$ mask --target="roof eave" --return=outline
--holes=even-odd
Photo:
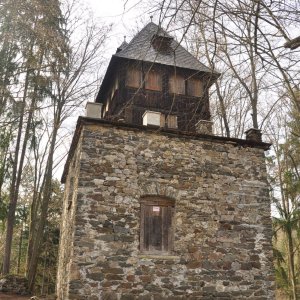
[[[110,78],[113,74],[113,70],[115,66],[117,60],[123,59],[122,58],[115,55],[112,55],[110,61],[103,79],[98,93],[96,97],[95,102],[101,103],[105,100],[103,98],[105,94],[105,91],[107,91],[107,85],[109,84],[110,80],[109,80]]]

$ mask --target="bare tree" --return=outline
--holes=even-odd
[[[62,123],[80,107],[82,103],[94,95],[99,82],[99,76],[92,77],[91,74],[98,74],[98,68],[100,68],[102,63],[102,55],[103,47],[110,29],[110,26],[99,26],[94,23],[92,19],[86,19],[78,18],[75,23],[68,22],[68,18],[74,18],[71,11],[75,7],[67,7],[65,19],[67,24],[71,24],[71,27],[65,29],[70,33],[69,40],[74,42],[70,45],[71,51],[68,57],[67,65],[63,66],[58,63],[54,62],[49,66],[50,72],[51,88],[47,93],[49,100],[49,107],[47,107],[47,116],[51,112],[52,116],[47,118],[47,126],[52,129],[49,135],[46,164],[43,175],[42,183],[38,196],[33,200],[30,229],[31,229],[28,250],[27,273],[29,284],[29,289],[33,289],[40,250],[43,238],[43,234],[47,218],[47,214],[52,195],[52,187],[55,152],[59,136]],[[78,34],[80,29],[81,35]]]

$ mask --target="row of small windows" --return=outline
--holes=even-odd
[[[199,97],[203,95],[203,85],[201,80],[192,78],[186,80],[183,76],[177,75],[173,75],[169,77],[169,92],[175,94],[187,95]],[[158,72],[152,71],[148,71],[145,75],[144,81],[145,89],[157,91],[162,91],[162,76]],[[128,69],[126,80],[126,85],[129,87],[138,88],[143,84],[142,71],[135,69]]]

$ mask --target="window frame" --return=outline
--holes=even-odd
[[[184,76],[177,74],[173,74],[169,76],[169,93],[172,94],[182,95],[186,95],[186,90],[187,92],[186,85],[186,80],[184,77]],[[180,91],[179,88],[179,86],[182,86],[183,88],[184,89]],[[177,84],[181,82],[181,84]]]
[[[203,82],[201,79],[197,78],[189,78],[187,81],[186,94],[189,96],[198,97],[202,97],[204,92]],[[198,93],[199,91],[199,95]]]
[[[140,88],[142,84],[142,71],[140,69],[132,67],[128,67],[126,73],[126,78],[125,83],[126,87],[133,88]],[[131,77],[137,77],[138,81],[137,83],[129,80],[130,76],[128,75],[132,74]]]
[[[147,71],[146,70],[144,77],[144,86],[146,90],[156,91],[161,92],[163,88],[163,81],[162,74],[156,70],[151,69]],[[151,78],[151,76],[156,76],[156,80],[153,80],[151,83],[155,82],[157,85],[155,86],[153,85],[149,85],[149,78]]]
[[[141,253],[148,254],[164,255],[168,255],[172,253],[174,249],[174,236],[175,232],[174,228],[175,208],[175,200],[167,197],[159,196],[143,196],[140,201],[140,249]],[[166,212],[162,215],[162,219],[161,224],[162,224],[161,231],[161,250],[153,249],[156,246],[150,245],[150,239],[149,242],[149,247],[147,247],[145,239],[147,234],[145,228],[145,224],[146,220],[145,213],[151,207],[160,207],[160,213]],[[168,220],[169,217],[170,224],[166,224]],[[167,237],[165,235],[167,229]],[[149,237],[151,232],[148,232]]]

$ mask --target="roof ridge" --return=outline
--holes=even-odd
[[[135,35],[130,41],[128,44],[129,45],[145,31],[149,29],[147,28],[150,28],[150,25],[154,25],[157,29],[157,32],[162,31],[167,35],[171,37],[163,28],[156,24],[152,21],[150,22],[145,26],[136,34]]]
[[[213,73],[217,74],[219,73],[207,67],[202,63],[193,55],[186,49],[172,36],[165,30],[161,26],[156,24],[153,22],[149,22],[146,26],[141,29],[131,40],[125,48],[113,55],[119,57],[135,60],[161,64],[164,65],[174,66],[178,67],[206,73]],[[155,48],[152,42],[152,39],[155,34],[159,34],[168,37],[172,38],[170,45],[170,51],[164,52],[160,52],[159,49]]]

